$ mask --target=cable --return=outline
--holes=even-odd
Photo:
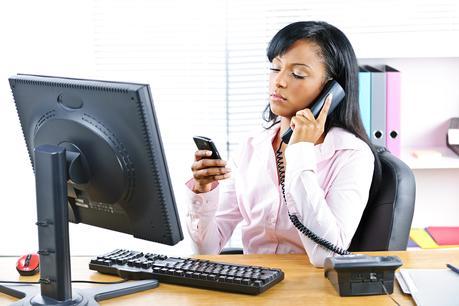
[[[99,284],[115,284],[124,283],[128,281],[127,279],[123,279],[123,280],[111,282],[92,281],[79,280],[75,280],[71,282],[73,283],[82,283]]]
[[[4,283],[9,284],[40,284],[40,282],[36,281],[35,282],[27,281],[19,282],[21,281],[0,281],[0,284]]]
[[[27,281],[1,281],[0,279],[0,284],[4,283],[8,284],[48,284],[51,282],[50,281],[45,279],[41,279],[38,281],[33,281],[35,282]],[[124,280],[109,282],[94,281],[84,280],[76,280],[70,281],[73,283],[81,283],[100,284],[116,284],[123,283],[129,281],[126,279],[122,279]]]
[[[381,278],[380,283],[384,291],[389,298],[391,298],[392,301],[398,306],[400,306],[400,304],[389,294],[387,289],[384,284],[383,280]]]
[[[294,226],[302,233],[316,243],[324,248],[333,252],[340,255],[348,255],[352,254],[352,253],[333,244],[327,240],[318,236],[313,232],[303,225],[296,215],[293,215],[288,212],[289,217]],[[280,145],[275,154],[276,158],[276,163],[279,176],[279,181],[281,186],[281,190],[285,203],[287,203],[285,192],[285,183],[284,185],[285,177],[285,173],[284,166],[282,158],[282,153],[281,149],[283,144],[282,140]]]

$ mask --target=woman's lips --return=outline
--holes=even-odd
[[[286,99],[280,95],[276,94],[272,94],[270,95],[271,99],[271,100],[279,102],[284,102],[288,100]]]

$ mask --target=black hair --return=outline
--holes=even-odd
[[[378,188],[381,178],[381,166],[376,149],[369,139],[365,131],[361,117],[358,98],[358,74],[359,68],[355,53],[350,42],[342,31],[335,27],[325,22],[319,21],[304,21],[290,24],[281,29],[272,39],[267,50],[267,56],[270,63],[276,57],[285,54],[293,44],[299,40],[305,40],[315,43],[319,48],[319,56],[323,58],[325,66],[327,77],[336,80],[343,88],[346,94],[344,101],[339,104],[332,113],[328,115],[325,126],[325,134],[333,127],[339,127],[348,131],[366,143],[372,151],[375,159],[372,185],[370,191],[370,196],[375,194]],[[263,118],[266,122],[271,123],[267,128],[269,129],[278,122],[278,116],[271,112],[269,102],[263,113]]]

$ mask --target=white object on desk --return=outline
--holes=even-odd
[[[459,274],[456,273],[448,269],[400,269],[400,271],[396,273],[396,278],[403,292],[406,293],[411,294],[416,304],[424,306],[436,305],[449,306],[459,305],[459,302],[457,297],[459,285]]]

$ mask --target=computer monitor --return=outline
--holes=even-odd
[[[148,84],[103,81],[19,74],[9,79],[30,158],[35,172],[41,279],[50,280],[51,284],[41,283],[41,298],[62,301],[79,299],[72,292],[70,281],[70,261],[68,235],[68,221],[87,224],[130,234],[138,238],[170,245],[178,243],[183,237],[151,93]],[[155,285],[150,280],[139,285],[150,288]],[[111,293],[112,297],[122,293]]]

